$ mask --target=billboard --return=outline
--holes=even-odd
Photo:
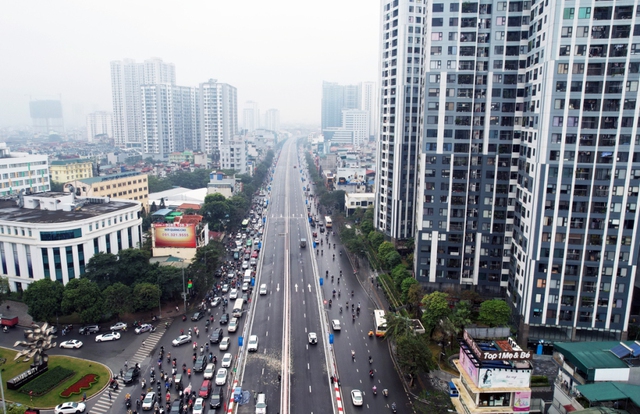
[[[154,224],[155,248],[196,248],[196,229],[194,224]]]
[[[529,412],[530,408],[531,392],[529,391],[524,391],[520,392],[515,392],[513,408],[513,412]]]
[[[460,350],[459,361],[462,366],[473,382],[477,384],[478,380],[478,369],[470,358],[466,354],[461,346]]]
[[[517,370],[494,368],[480,368],[479,372],[478,383],[478,388],[525,388],[529,387],[530,383],[531,370]]]

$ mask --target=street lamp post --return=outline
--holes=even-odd
[[[157,285],[160,291],[159,300],[159,312],[158,319],[161,319],[161,290],[160,286],[159,279],[160,276],[158,274],[157,281]]]
[[[183,292],[184,306],[184,313],[186,316],[187,312],[187,303],[186,299],[187,295],[185,280],[184,265],[182,268]]]
[[[3,413],[5,414],[7,413],[6,406],[5,398],[4,393],[4,388],[2,385],[2,377],[1,373],[2,369],[0,369],[0,390],[1,394],[2,402]],[[0,362],[0,365],[4,365],[5,361],[6,363],[6,358],[5,360]]]

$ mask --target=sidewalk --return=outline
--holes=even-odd
[[[0,312],[0,314],[5,312],[9,315],[14,316],[18,316],[19,320],[17,326],[26,327],[31,327],[32,323],[34,322],[32,317],[28,313],[28,309],[27,305],[21,302],[10,300],[6,300],[2,305],[3,307]]]

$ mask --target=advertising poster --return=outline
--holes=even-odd
[[[503,388],[507,387],[514,388],[524,388],[529,387],[530,374],[530,370],[516,371],[512,370],[489,368],[481,368],[479,372],[478,385],[479,388]]]
[[[529,412],[530,408],[531,392],[528,391],[524,392],[516,392],[514,397],[513,412]]]
[[[155,243],[155,248],[196,248],[196,237],[195,226],[191,225],[187,226],[169,225],[154,225]]]
[[[459,359],[460,363],[463,367],[466,372],[473,381],[476,385],[478,381],[478,369],[471,360],[464,352],[461,347]]]

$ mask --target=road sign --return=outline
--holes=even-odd
[[[324,280],[324,278],[320,278],[319,280],[320,286],[323,286]]]
[[[329,335],[329,344],[333,344],[334,342],[334,336],[331,332]]]
[[[241,347],[242,347],[243,343],[243,338],[244,337],[240,336],[238,338],[238,346]]]

